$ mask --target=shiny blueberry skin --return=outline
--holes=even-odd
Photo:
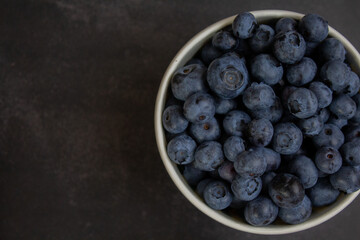
[[[269,198],[261,196],[249,202],[245,208],[244,213],[245,218],[248,223],[254,226],[265,226],[270,224],[275,221],[277,217],[279,209],[278,208]]]
[[[252,37],[254,32],[256,28],[257,22],[255,18],[252,14],[248,12],[243,12],[245,13],[240,13],[234,20],[232,24],[232,27],[234,35],[241,39],[246,39]]]
[[[283,32],[291,31],[295,31],[297,27],[297,22],[292,18],[281,18],[276,22],[275,29],[276,33]]]
[[[205,141],[216,140],[220,137],[221,132],[220,127],[216,118],[213,118],[203,123],[199,123],[191,124],[190,127],[190,133],[193,138],[199,143],[201,143]]]
[[[333,60],[337,60],[342,62],[346,59],[345,58],[346,51],[342,43],[338,40],[334,38],[327,38],[319,45],[318,50],[318,55],[322,62],[325,62]]]
[[[353,99],[355,102],[357,106],[356,112],[354,116],[351,120],[352,122],[356,123],[360,123],[360,94],[358,94],[354,96]]]
[[[273,135],[274,129],[270,121],[266,119],[253,119],[248,125],[247,132],[248,138],[251,144],[255,146],[262,147],[267,146],[271,141]]]
[[[339,117],[339,118],[350,119],[355,116],[357,106],[356,105],[355,101],[350,97],[347,95],[341,94],[334,98],[329,108],[331,112]]]
[[[250,116],[246,113],[242,111],[237,110],[233,110],[227,114],[226,115],[223,121],[223,125],[225,132],[229,135],[239,136],[241,137],[246,129],[248,124],[251,120]]]
[[[356,191],[360,189],[360,174],[359,170],[352,166],[343,166],[340,170],[330,176],[330,181],[332,185],[335,189],[337,189],[346,193],[351,193]]]
[[[275,102],[275,101],[276,96],[273,90],[269,85],[262,83],[257,83],[253,82],[251,86],[246,89],[242,97],[243,102],[246,107],[251,110],[259,109],[263,109],[271,107]]]
[[[235,109],[237,106],[237,102],[233,99],[223,99],[219,97],[215,97],[215,110],[216,114],[226,114],[230,111]]]
[[[229,50],[230,50],[236,47],[237,43],[237,39],[232,35],[232,33],[225,31],[219,31],[213,36],[212,41],[212,45],[224,51]]]
[[[325,63],[321,68],[320,72],[320,76],[323,82],[327,84],[333,91],[337,93],[341,93],[346,87],[348,84],[350,73],[348,66],[344,63],[340,61],[336,60],[332,60]]]
[[[323,172],[328,174],[332,174],[336,172],[341,168],[342,164],[342,159],[341,155],[337,149],[330,147],[323,147],[318,150],[317,151],[315,157],[315,163],[318,169]]]
[[[354,72],[350,71],[350,73],[348,83],[345,88],[343,92],[347,95],[351,97],[355,96],[359,92],[360,88],[360,81],[358,75]]]
[[[323,129],[321,130],[319,134],[313,137],[313,142],[317,148],[328,146],[337,149],[339,149],[344,142],[344,135],[340,129],[336,126],[332,124],[325,124]]]
[[[211,171],[216,169],[224,161],[224,157],[221,144],[215,141],[208,141],[199,145],[196,150],[194,156],[194,161],[193,166],[198,169],[204,171]]]
[[[195,64],[191,64],[193,65],[188,65],[181,68],[177,70],[171,80],[171,87],[173,95],[178,99],[184,101],[191,95],[199,91],[207,91],[207,88],[205,84],[206,78],[206,69],[203,65]]]
[[[237,54],[233,53],[229,53],[224,55],[221,57],[214,60],[210,65],[208,69],[207,76],[207,80],[210,87],[216,95],[225,99],[230,99],[234,98],[238,96],[243,92],[246,87],[248,83],[249,79],[247,68],[244,62]]]
[[[285,173],[280,173],[275,176],[271,182],[269,186],[269,195],[276,205],[283,208],[292,208],[300,205],[304,198],[305,194],[305,190],[299,178],[291,174]]]
[[[273,28],[267,25],[261,24],[256,29],[253,35],[249,40],[249,44],[254,53],[260,53],[268,50],[272,43],[274,39],[275,32]]]
[[[298,126],[302,131],[304,135],[308,137],[312,137],[320,133],[320,132],[324,126],[324,123],[319,115],[316,115],[306,119],[300,119],[297,124]]]
[[[303,58],[304,55],[306,50],[306,44],[304,38],[297,32],[293,31],[290,31],[286,32],[281,32],[276,35],[275,38],[273,46],[273,52],[276,58],[281,62],[287,64],[293,64],[299,61]]]
[[[333,114],[330,118],[329,117],[328,124],[332,124],[336,126],[340,129],[341,129],[345,126],[348,125],[348,120],[343,118],[339,118],[338,116],[334,115]]]
[[[266,194],[268,193],[268,189],[269,185],[274,177],[277,175],[275,172],[269,172],[265,173],[265,174],[261,176],[262,182],[262,191],[265,195]]]
[[[280,62],[278,62],[276,58],[275,58],[269,54],[259,54],[252,60],[251,65],[251,72],[252,76],[258,80],[258,81],[263,82],[269,85],[273,85],[278,83],[281,79],[283,75],[283,68]]]
[[[223,53],[221,50],[213,46],[211,42],[207,42],[209,43],[205,44],[203,48],[202,48],[200,53],[202,61],[207,65],[209,65],[211,62],[217,58],[219,58]]]
[[[353,141],[359,139],[360,139],[360,125],[351,125],[347,126],[344,132],[345,134],[345,138],[347,142]]]
[[[236,175],[236,171],[235,171],[233,162],[228,161],[224,161],[220,166],[218,169],[219,176],[224,180],[225,180],[231,183],[233,179],[234,179]]]
[[[183,107],[183,111],[184,115],[190,122],[195,123],[204,123],[214,117],[215,113],[215,102],[213,97],[209,94],[202,92],[197,92],[186,99],[186,100]]]
[[[194,154],[196,147],[196,143],[192,138],[187,135],[184,134],[179,136],[175,137],[171,140],[170,141],[167,146],[167,152],[170,159],[174,162],[178,164],[185,165],[191,163],[194,159]]]
[[[291,123],[278,123],[274,128],[274,132],[272,144],[274,150],[279,153],[281,154],[288,155],[296,153],[300,148],[302,144],[303,138],[302,132],[301,131],[295,124]]]
[[[297,155],[293,160],[289,162],[288,168],[288,172],[298,177],[302,183],[305,189],[313,187],[316,183],[318,179],[318,171],[313,161],[309,158],[303,155]]]
[[[214,181],[215,180],[211,178],[207,178],[202,180],[197,184],[196,188],[196,192],[199,196],[203,197],[204,190],[209,183]]]
[[[356,141],[349,142],[344,144],[341,148],[340,150],[342,154],[344,162],[345,162],[349,165],[354,166],[359,166],[360,164],[360,140],[356,140]]]
[[[258,119],[264,118],[269,120],[272,123],[277,123],[281,118],[283,114],[283,108],[280,100],[277,96],[275,99],[275,103],[269,108],[261,109],[256,109],[251,111],[251,114],[253,118]]]
[[[280,219],[289,224],[298,224],[304,222],[311,216],[312,210],[312,205],[310,200],[306,195],[303,200],[300,204],[299,206],[292,208],[281,208],[280,207],[278,216],[279,214]]]
[[[177,134],[185,131],[188,126],[188,120],[184,117],[182,107],[178,105],[173,105],[166,108],[163,113],[162,120],[164,128],[170,133]]]
[[[330,105],[332,101],[332,90],[327,86],[323,83],[318,81],[313,81],[309,86],[309,90],[311,90],[316,96],[318,100],[318,107],[320,108],[324,108]]]
[[[265,158],[266,164],[266,172],[273,171],[277,170],[279,167],[281,162],[281,158],[280,154],[269,148],[259,147],[256,148],[256,152],[257,151]]]
[[[299,31],[304,37],[307,41],[317,42],[321,42],[322,41],[327,37],[328,33],[328,22],[320,16],[316,14],[307,14],[300,20],[299,25]]]
[[[236,158],[234,165],[235,170],[240,176],[249,178],[261,176],[266,170],[267,165],[266,160],[262,153],[258,148],[253,148],[255,149],[250,149],[239,154]]]
[[[230,136],[225,142],[223,146],[224,152],[225,157],[230,161],[234,162],[236,160],[237,154],[238,156],[241,152],[245,151],[245,143],[243,139],[237,136]]]
[[[319,115],[319,116],[324,123],[326,123],[328,120],[330,116],[330,111],[326,108],[322,108],[321,110],[320,108]]]
[[[317,66],[315,62],[310,58],[306,57],[303,57],[298,63],[291,65],[287,67],[286,78],[289,83],[295,86],[302,86],[312,81],[314,78],[316,74],[317,70]]]
[[[233,197],[226,184],[221,181],[213,181],[215,182],[210,182],[205,188],[203,194],[205,202],[209,207],[215,210],[221,210],[226,208],[231,204],[232,200]]]
[[[307,194],[312,203],[313,207],[319,207],[329,205],[336,201],[336,200],[340,193],[338,190],[333,188],[327,176],[322,178],[319,178],[315,186],[307,190]]]
[[[183,175],[189,185],[193,187],[195,186],[205,177],[206,173],[200,170],[195,168],[190,164],[184,166],[184,170]]]
[[[250,178],[245,178],[238,175],[236,175],[231,185],[232,192],[233,192],[235,197],[243,201],[250,201],[254,199],[260,194],[262,187],[262,182],[260,177]]]
[[[312,91],[305,88],[298,88],[289,96],[288,101],[288,108],[289,110],[295,117],[300,118],[308,118],[314,115],[318,109],[318,101],[316,96]]]

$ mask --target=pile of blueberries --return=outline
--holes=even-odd
[[[184,177],[209,207],[216,210],[235,209],[250,224],[256,226],[264,226],[272,223],[279,217],[282,221],[291,224],[296,224],[306,221],[312,213],[312,207],[326,206],[336,201],[341,191],[348,194],[357,191],[360,187],[360,83],[358,75],[351,70],[347,63],[345,49],[341,42],[334,38],[328,38],[328,23],[321,16],[314,14],[307,14],[299,21],[289,18],[281,18],[272,25],[259,24],[251,13],[246,12],[238,15],[231,26],[216,33],[186,65],[176,71],[171,80],[171,88],[162,119],[168,141],[167,152],[170,159],[179,165]]]

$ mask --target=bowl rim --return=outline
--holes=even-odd
[[[203,201],[192,189],[187,183],[180,172],[176,164],[171,161],[168,157],[166,149],[166,143],[165,132],[162,126],[162,114],[165,104],[167,93],[171,78],[174,72],[188,60],[186,57],[191,52],[194,47],[204,43],[217,31],[231,24],[236,15],[229,17],[221,20],[207,27],[198,33],[187,42],[178,52],[172,60],[162,78],[157,95],[155,107],[154,118],[155,133],[157,145],[161,158],[166,169],[171,178],[177,187],[186,198],[199,210],[216,221],[234,229],[255,234],[274,235],[293,233],[311,228],[320,224],[330,219],[340,212],[353,201],[360,192],[360,190],[351,194],[345,195],[332,205],[328,206],[329,210],[325,213],[310,219],[301,224],[293,225],[271,225],[263,227],[255,227],[243,222],[238,221],[232,217],[220,211],[214,210],[207,206]],[[347,52],[347,58],[350,58],[351,66],[354,72],[360,73],[360,55],[354,46],[341,34],[329,25],[329,36],[334,37],[341,41]],[[257,18],[263,21],[285,17],[290,17],[299,20],[304,14],[291,11],[279,10],[260,10],[256,11],[249,11]]]

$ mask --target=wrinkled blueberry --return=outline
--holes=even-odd
[[[303,57],[305,53],[306,49],[306,44],[304,38],[298,33],[294,31],[290,31],[286,32],[281,32],[276,35],[275,38],[273,46],[273,52],[275,56],[280,62],[288,64],[293,64],[301,60]]]
[[[261,24],[255,31],[253,35],[249,40],[249,44],[254,53],[258,53],[265,52],[270,47],[272,43],[274,38],[275,32],[271,27],[267,25]]]

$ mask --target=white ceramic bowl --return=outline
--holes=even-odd
[[[171,78],[174,72],[181,67],[196,54],[201,47],[218,31],[223,28],[232,24],[235,16],[233,16],[222,20],[208,27],[196,35],[189,41],[185,45],[176,55],[168,67],[164,75],[159,88],[156,101],[155,114],[155,131],[158,149],[164,164],[170,176],[178,188],[187,199],[197,208],[208,216],[221,223],[232,228],[246,232],[268,235],[292,233],[313,227],[326,221],[334,216],[341,211],[353,201],[360,192],[360,191],[350,194],[341,194],[335,203],[326,207],[314,209],[310,218],[303,223],[296,225],[290,225],[278,223],[263,227],[255,227],[248,224],[241,219],[232,217],[221,211],[214,210],[207,206],[203,201],[191,188],[183,177],[178,168],[169,158],[166,151],[167,144],[164,130],[162,126],[162,114],[167,96]],[[353,71],[360,74],[360,55],[353,45],[343,36],[329,25],[329,36],[336,38],[342,42],[346,49],[347,53],[347,58]],[[300,20],[304,14],[289,11],[275,10],[263,10],[261,11],[254,11],[250,12],[256,17],[258,23],[262,23],[284,17],[289,17]]]

